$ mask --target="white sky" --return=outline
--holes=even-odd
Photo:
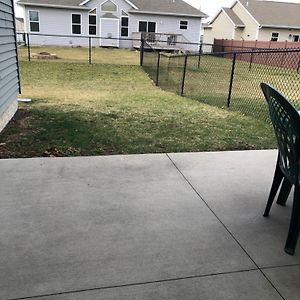
[[[199,9],[201,6],[201,11],[202,11],[211,17],[213,17],[218,11],[221,7],[229,7],[233,2],[234,4],[234,0],[183,0],[186,2],[195,7]],[[16,13],[17,17],[22,17],[22,9],[16,7]],[[299,2],[300,0],[277,0],[275,1],[286,2]],[[14,0],[15,2],[18,0]]]
[[[203,12],[212,17],[218,12],[221,7],[228,7],[232,5],[235,1],[236,0],[183,0],[186,2],[195,7],[199,9],[200,8],[202,12]],[[285,2],[292,2],[297,3],[295,2],[300,2],[300,0],[274,0],[272,1]]]

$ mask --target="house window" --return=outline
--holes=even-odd
[[[139,21],[139,32],[156,32],[156,23],[154,22],[143,21]]]
[[[81,34],[81,14],[72,14],[72,34]]]
[[[101,4],[101,10],[107,12],[116,12],[117,10],[117,6],[111,1],[109,0]]]
[[[187,30],[188,28],[188,21],[180,21],[180,29],[182,29]]]
[[[271,37],[271,39],[269,40],[274,41],[278,41],[279,37],[279,33],[277,32],[272,32]]]
[[[129,20],[128,15],[123,11],[122,10],[121,23],[121,36],[125,37],[129,37],[128,36],[129,30],[128,32]]]
[[[292,40],[293,38],[293,42],[300,42],[300,37],[299,39],[300,36],[298,35],[293,35]]]
[[[40,30],[40,26],[39,21],[40,23],[39,12],[37,11],[29,11],[29,15],[30,31],[33,32],[39,32]]]
[[[96,13],[96,9],[93,9],[93,10],[89,12],[89,35],[96,35],[96,18],[97,20]]]

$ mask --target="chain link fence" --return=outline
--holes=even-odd
[[[114,64],[125,65],[141,65],[144,60],[146,65],[150,53],[161,51],[185,54],[200,54],[204,50],[204,45],[187,41],[183,36],[178,34],[138,33],[134,33],[133,38],[120,37],[120,38],[77,35],[79,36],[66,35],[31,33],[17,32],[17,38],[19,49],[19,59],[24,61],[39,60],[58,60],[67,62],[94,63]],[[213,45],[207,44],[204,51],[213,51]]]
[[[264,98],[259,86],[260,82],[268,82],[284,94],[300,109],[300,49],[289,49],[277,50],[260,50],[229,52],[213,53],[197,55],[193,54],[189,55],[178,55],[162,53],[157,54],[158,58],[154,64],[152,74],[156,74],[154,81],[162,88],[205,103],[223,108],[227,108],[267,121],[269,120],[267,109]]]

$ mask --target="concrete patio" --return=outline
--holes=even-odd
[[[269,219],[262,216],[272,179],[277,151],[243,151],[238,152],[158,154],[97,157],[21,159],[0,160],[1,179],[0,220],[0,299],[37,299],[56,300],[83,299],[87,300],[106,299],[294,299],[300,299],[300,246],[293,257],[283,252],[291,210],[291,198],[285,208],[274,204]]]

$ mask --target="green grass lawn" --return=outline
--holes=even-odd
[[[22,86],[22,98],[33,98],[31,103],[21,103],[17,114],[0,136],[0,157],[70,156],[85,155],[103,155],[112,154],[205,151],[274,148],[275,144],[272,128],[269,124],[237,113],[214,107],[164,91],[156,87],[146,74],[139,66],[127,65],[72,63],[59,60],[55,61],[42,61],[20,62]]]
[[[126,49],[104,48],[94,47],[91,51],[91,57],[92,63],[105,63],[121,65],[139,65],[140,62],[139,53],[138,51],[131,49]],[[48,46],[41,47],[35,46],[31,46],[30,51],[31,55],[35,53],[48,52],[52,54],[56,54],[60,62],[76,62],[89,63],[89,49],[85,47],[70,47]],[[28,61],[28,51],[26,47],[23,46],[18,48],[19,60],[24,61]],[[37,61],[37,58],[31,58],[32,61]],[[56,60],[52,60],[55,62]]]
[[[270,83],[287,96],[300,108],[300,74],[294,69],[283,68],[253,63],[250,71],[248,61],[236,60],[232,92],[230,109],[255,117],[266,120],[268,119],[268,112],[264,97],[260,89],[260,83],[264,81]],[[185,81],[184,96],[220,107],[226,107],[228,95],[232,63],[232,59],[217,57],[207,55],[201,57],[200,67],[198,70],[198,57],[188,57],[188,61]],[[168,57],[161,56],[161,66],[159,74],[160,86],[164,89],[180,93],[183,74],[184,57],[171,57],[169,62]],[[282,57],[276,57],[276,54],[271,54],[274,61],[278,61]]]

